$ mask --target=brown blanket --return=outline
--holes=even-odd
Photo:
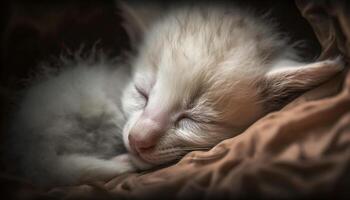
[[[223,141],[208,152],[191,152],[175,165],[150,172],[127,174],[115,178],[105,183],[53,189],[45,192],[22,186],[22,193],[17,192],[16,197],[37,198],[70,199],[98,199],[102,198],[121,199],[187,199],[191,198],[210,199],[218,198],[227,199],[258,197],[266,198],[327,197],[346,197],[350,183],[350,74],[345,72],[317,88],[306,93],[292,102],[280,111],[272,113],[261,119],[239,136]],[[297,0],[296,3],[302,14],[311,24],[323,49],[320,59],[325,59],[339,53],[349,62],[350,58],[350,5],[344,1],[317,1]]]

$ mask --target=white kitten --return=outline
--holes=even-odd
[[[58,73],[50,74],[43,80],[39,81],[28,89],[24,94],[13,122],[6,151],[10,153],[9,157],[17,165],[19,174],[27,179],[35,185],[48,187],[59,185],[77,184],[97,180],[104,180],[125,172],[135,170],[129,159],[122,138],[122,130],[125,123],[125,118],[121,108],[121,101],[122,90],[130,78],[130,68],[119,63],[114,63],[102,58],[93,62],[93,54],[91,58],[83,59],[78,58],[74,61],[63,60],[61,69]]]
[[[139,45],[139,53],[134,62],[133,80],[124,92],[123,107],[128,119],[123,133],[124,141],[128,149],[133,155],[133,160],[140,166],[144,168],[166,163],[176,160],[191,150],[206,149],[225,139],[230,138],[240,133],[259,118],[271,111],[279,109],[294,96],[315,86],[325,81],[341,70],[343,66],[341,59],[323,61],[314,63],[307,63],[301,62],[297,52],[289,42],[268,20],[259,18],[252,13],[231,4],[225,5],[204,4],[192,6],[186,5],[171,7],[156,15],[161,10],[154,6],[138,4],[134,3],[121,3],[122,8],[127,11],[124,15],[127,21],[126,28],[134,40],[134,45]],[[151,17],[146,13],[152,13]]]

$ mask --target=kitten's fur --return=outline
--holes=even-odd
[[[132,162],[138,167],[144,169],[176,160],[189,151],[199,149],[208,149],[224,139],[237,135],[269,111],[279,109],[284,103],[280,99],[287,99],[293,94],[307,90],[325,81],[341,70],[343,66],[340,59],[323,61],[309,64],[301,62],[292,46],[267,20],[260,19],[249,12],[231,5],[225,6],[219,5],[179,6],[158,14],[160,10],[156,6],[129,4],[121,3],[126,21],[125,26],[138,53],[132,63],[133,68],[132,77],[123,94],[122,105],[127,121],[122,134],[124,143],[130,153]],[[123,153],[118,135],[124,122],[119,105],[121,89],[126,81],[122,68],[112,69],[103,64],[98,67],[87,67],[83,62],[79,65],[32,87],[21,105],[16,124],[17,128],[15,138],[19,145],[16,150],[20,157],[21,167],[28,177],[43,185],[55,183],[65,184],[98,179],[104,179],[134,169],[127,155],[117,156]],[[94,141],[101,136],[101,143]],[[133,138],[132,146],[128,138]]]
[[[34,84],[26,91],[15,116],[9,138],[9,151],[11,158],[17,165],[20,174],[36,185],[43,186],[50,186],[82,183],[96,180],[107,179],[124,172],[134,170],[128,158],[121,136],[122,130],[126,120],[121,108],[121,99],[122,91],[130,78],[130,68],[120,63],[111,61],[92,52],[89,58],[80,58],[78,54],[73,60],[63,58],[59,71],[52,74],[53,68],[45,66],[45,72],[40,75],[41,80]]]
[[[123,134],[125,144],[139,165],[145,164],[145,168],[175,160],[192,150],[209,148],[221,141],[239,134],[259,118],[269,112],[280,108],[297,94],[307,90],[327,80],[343,68],[343,64],[341,58],[313,63],[302,62],[294,46],[277,29],[266,17],[259,17],[244,9],[231,4],[223,4],[207,3],[192,5],[179,5],[165,9],[152,5],[132,2],[128,4],[121,3],[121,7],[128,12],[124,13],[129,22],[126,28],[140,51],[133,64],[133,79],[124,93],[123,106],[128,119]]]

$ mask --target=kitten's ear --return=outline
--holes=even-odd
[[[136,48],[142,40],[144,36],[144,34],[154,22],[156,20],[160,17],[164,6],[158,2],[154,1],[149,1],[143,2],[145,1],[120,0],[116,0],[117,6],[120,9],[121,15],[124,21],[122,24],[126,31],[130,39],[132,47]]]
[[[344,60],[340,57],[335,58],[337,59],[321,61],[309,64],[293,67],[283,66],[279,66],[273,69],[266,74],[261,81],[258,82],[258,87],[262,96],[262,99],[264,99],[266,109],[270,111],[279,109],[288,102],[302,93],[326,81],[336,74],[344,69]]]

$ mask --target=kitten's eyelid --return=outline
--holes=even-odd
[[[144,88],[137,86],[139,85],[135,85],[135,87],[136,91],[140,94],[146,99],[148,99],[148,94],[145,89],[142,89]]]
[[[189,119],[185,116],[182,115],[178,117],[175,121],[174,126],[178,128],[181,127],[182,127],[184,120],[188,120]]]
[[[196,122],[196,121],[193,117],[189,112],[185,112],[178,115],[180,116],[177,116],[176,123],[177,125],[180,121],[184,120],[188,120]]]
[[[182,113],[176,118],[178,119],[175,121],[179,121],[185,118],[189,118],[188,117],[187,113]]]

